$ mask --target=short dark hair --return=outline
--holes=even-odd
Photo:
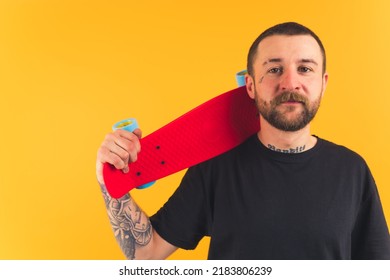
[[[297,35],[309,35],[313,37],[317,42],[321,50],[323,58],[323,74],[326,70],[326,58],[325,49],[321,41],[317,35],[312,31],[308,28],[302,25],[295,22],[285,22],[287,23],[282,23],[269,28],[259,35],[259,36],[253,43],[249,50],[247,61],[247,70],[249,75],[253,76],[254,72],[253,67],[254,60],[257,53],[257,49],[260,42],[267,37],[274,35],[286,35],[290,36]]]

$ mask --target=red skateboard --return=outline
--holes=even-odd
[[[129,172],[125,174],[111,165],[106,163],[103,169],[103,174],[106,187],[112,197],[119,198],[134,188],[154,181],[219,155],[237,146],[260,129],[258,113],[254,102],[247,94],[246,88],[243,86],[218,96],[202,104],[140,140],[142,148],[137,161],[129,164]]]

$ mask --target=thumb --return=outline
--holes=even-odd
[[[134,130],[133,132],[140,140],[142,137],[142,133],[141,129],[138,128]]]
[[[97,180],[100,185],[104,185],[103,170],[103,163],[99,161],[96,161],[96,174]]]

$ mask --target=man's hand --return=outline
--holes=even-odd
[[[129,170],[128,164],[137,160],[138,153],[141,151],[140,139],[142,135],[142,131],[139,129],[134,130],[134,132],[129,132],[125,130],[119,129],[111,133],[107,134],[103,142],[99,148],[97,153],[96,170],[97,179],[100,185],[104,185],[103,172],[103,163],[109,163],[116,167],[114,168],[120,169],[126,174]]]

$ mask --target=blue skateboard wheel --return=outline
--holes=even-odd
[[[247,70],[243,70],[237,73],[236,74],[236,79],[238,86],[244,86],[246,84],[245,81],[245,74],[247,74]]]
[[[136,129],[138,128],[138,124],[136,120],[137,119],[131,118],[130,119],[126,119],[118,122],[114,124],[112,128],[113,130],[122,129],[127,131],[132,132]]]

